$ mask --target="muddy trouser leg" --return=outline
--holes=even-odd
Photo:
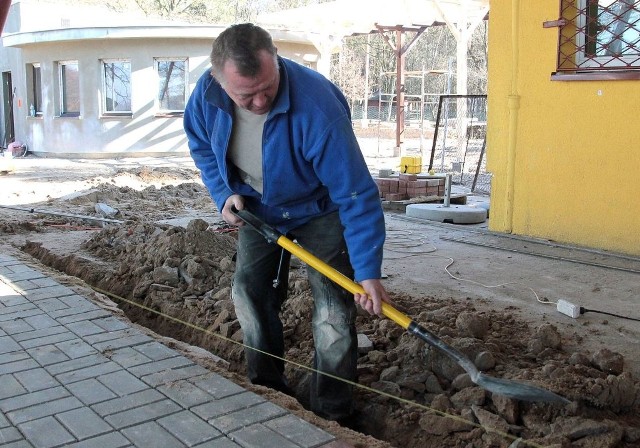
[[[355,382],[357,365],[357,338],[355,325],[356,309],[352,294],[337,285],[314,269],[308,267],[310,283],[314,300],[313,321],[313,330],[315,350],[314,369]],[[350,278],[354,277],[343,235],[343,228],[337,212],[317,219],[291,231],[292,235],[301,246]],[[311,410],[322,417],[333,420],[348,416],[352,411],[352,385],[325,375],[313,373],[311,383]]]
[[[232,295],[236,313],[243,332],[247,370],[247,375],[252,383],[265,385],[281,391],[289,392],[284,376],[284,345],[283,328],[279,313],[287,292],[288,282],[288,271],[290,255],[286,253],[281,269],[279,286],[275,287],[273,282],[278,274],[278,267],[280,263],[282,250],[274,243],[270,243],[260,234],[248,226],[244,226],[239,229],[236,269],[232,285]],[[270,356],[266,353],[274,355],[281,359]]]

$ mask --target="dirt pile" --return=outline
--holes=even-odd
[[[537,384],[570,399],[573,404],[565,406],[520,402],[492,394],[475,385],[457,364],[390,321],[362,314],[356,320],[361,343],[358,367],[360,388],[356,390],[357,407],[362,416],[356,429],[399,447],[485,447],[489,446],[628,447],[640,445],[640,385],[624,367],[624,357],[612,350],[566,352],[563,341],[568,337],[548,322],[532,327],[506,311],[483,311],[469,301],[395,293],[392,298],[413,319],[473,360],[477,367],[489,375]],[[125,223],[96,231],[83,243],[81,252],[61,256],[38,243],[27,243],[22,249],[52,267],[81,278],[94,287],[127,299],[121,306],[132,320],[164,334],[204,348],[228,361],[233,372],[243,373],[242,335],[229,294],[234,267],[235,234],[224,227],[217,227],[201,219],[191,220],[186,228],[153,224],[166,207],[198,207],[203,191],[189,183],[179,187],[134,191],[102,185],[95,187],[102,197],[80,199],[89,205],[106,198],[117,204]],[[296,365],[312,365],[311,296],[303,265],[291,271],[289,296],[282,313],[286,339],[287,374],[302,404],[307,402],[309,371]],[[146,202],[157,204],[156,208],[139,208]]]

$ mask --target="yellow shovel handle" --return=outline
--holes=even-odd
[[[276,243],[325,276],[353,294],[366,294],[363,287],[335,269],[283,235],[277,239]],[[411,323],[412,319],[386,302],[382,302],[382,311],[383,315],[394,321],[405,329],[407,329]]]

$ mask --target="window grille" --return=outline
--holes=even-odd
[[[559,36],[557,73],[573,73],[603,71],[640,70],[640,1],[628,0],[561,0],[560,20],[556,23],[560,27]]]

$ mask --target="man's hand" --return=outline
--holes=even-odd
[[[354,294],[354,300],[365,310],[370,314],[381,315],[382,307],[382,302],[392,303],[384,287],[379,279],[368,279],[360,282],[366,294]]]
[[[236,226],[241,226],[245,223],[234,214],[233,214],[231,210],[233,206],[238,210],[242,210],[244,207],[244,200],[242,196],[234,194],[234,195],[229,196],[225,203],[221,213],[224,221],[231,225]]]

